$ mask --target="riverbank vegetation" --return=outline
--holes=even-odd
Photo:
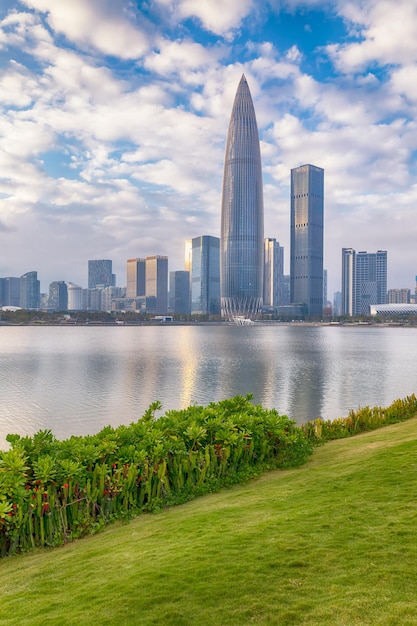
[[[156,515],[141,515],[127,524],[116,523],[99,534],[54,550],[37,550],[23,556],[1,560],[0,621],[3,626],[37,626],[45,623],[76,626],[89,624],[129,626],[133,624],[176,626],[236,626],[241,624],[319,626],[415,625],[417,613],[415,583],[417,576],[417,544],[415,537],[417,422],[416,418],[349,438],[338,439],[317,447],[305,464],[295,469],[272,471],[247,482],[160,512]]]
[[[160,403],[154,403],[140,420],[128,426],[106,427],[96,435],[58,441],[50,431],[40,431],[32,437],[8,436],[11,449],[0,454],[0,555],[4,556],[45,546],[57,546],[100,530],[111,521],[131,518],[141,513],[156,511],[252,478],[267,470],[299,466],[307,460],[315,446],[331,439],[345,437],[406,419],[417,413],[417,400],[414,395],[395,402],[388,408],[365,408],[350,412],[347,418],[327,422],[319,419],[298,428],[288,417],[252,404],[249,394],[205,406],[193,406],[181,411],[169,411],[161,417],[154,419]]]

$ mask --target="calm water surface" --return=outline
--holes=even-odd
[[[345,416],[351,408],[368,405],[388,406],[395,399],[417,392],[417,372],[416,363],[417,329],[358,327],[349,328],[304,326],[299,324],[286,326],[247,326],[69,327],[0,327],[0,449],[8,447],[5,438],[8,433],[31,434],[40,429],[51,429],[58,438],[65,438],[74,434],[94,433],[107,424],[129,423],[139,418],[153,400],[160,400],[165,410],[183,408],[193,404],[206,404],[239,394],[253,393],[255,401],[289,416],[301,423],[319,416],[328,419]]]

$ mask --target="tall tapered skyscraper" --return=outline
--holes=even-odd
[[[221,292],[221,304],[222,316],[229,319],[242,317],[254,319],[262,306],[263,288],[263,244],[264,232],[263,188],[259,137],[254,107],[245,75],[242,75],[234,101],[229,126],[225,155],[221,218],[220,260]]]

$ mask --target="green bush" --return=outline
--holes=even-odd
[[[170,411],[155,420],[155,412],[161,408],[159,403],[152,404],[141,419],[129,426],[107,427],[94,436],[75,437],[59,442],[50,431],[40,431],[32,437],[7,436],[12,450],[0,453],[0,555],[30,550],[37,546],[58,545],[97,531],[113,519],[125,519],[144,511],[153,511],[250,478],[269,468],[296,466],[303,463],[312,452],[313,446],[303,431],[288,417],[252,404],[250,395],[240,396],[204,407],[192,406],[182,411]]]

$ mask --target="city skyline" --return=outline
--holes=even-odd
[[[183,241],[203,234],[220,236],[221,179],[228,118],[238,80],[244,72],[250,84],[260,132],[264,182],[265,237],[276,238],[285,249],[285,272],[289,273],[290,233],[290,170],[304,163],[317,163],[326,170],[324,267],[328,268],[328,296],[340,288],[341,248],[390,250],[388,287],[412,287],[417,265],[414,249],[414,206],[417,199],[417,99],[415,26],[417,7],[406,0],[327,2],[289,0],[280,4],[230,0],[225,8],[218,1],[156,0],[141,10],[128,0],[115,4],[107,0],[74,0],[66,5],[48,0],[5,0],[0,6],[0,276],[20,276],[36,268],[44,291],[53,280],[86,284],[86,260],[111,258],[118,281],[124,275],[127,258],[166,253],[172,270],[183,270]]]

